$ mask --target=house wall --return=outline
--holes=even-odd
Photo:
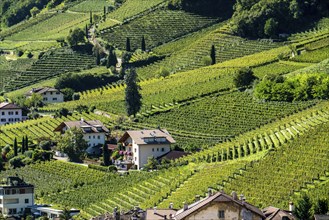
[[[27,193],[25,194],[16,194],[4,195],[0,195],[0,210],[4,216],[8,216],[9,214],[9,209],[16,209],[16,213],[18,214],[22,214],[26,207],[29,206],[33,205],[34,201],[33,200],[33,193]],[[9,200],[16,200],[14,199],[18,199],[18,203],[12,204],[4,204]],[[25,199],[28,199],[28,203],[25,203]]]
[[[249,211],[243,207],[240,206],[233,202],[213,202],[207,206],[194,213],[187,217],[183,219],[186,220],[223,220],[227,219],[238,220],[242,219],[245,220],[261,220],[262,218],[258,215],[254,213]],[[219,218],[219,213],[220,211],[224,211],[224,218]]]
[[[86,133],[85,135],[84,133],[84,138],[88,143],[89,147],[91,147],[95,146],[99,144],[102,144],[102,146],[105,142],[105,133]]]
[[[22,109],[0,109],[0,125],[13,123],[17,122],[22,121]]]
[[[148,158],[153,156],[154,157],[156,158],[161,156],[169,152],[170,150],[170,144],[153,144],[141,145],[137,145],[133,140],[133,152],[134,164],[137,165],[137,169],[139,169],[144,166],[147,162]]]
[[[44,104],[45,103],[50,103],[63,102],[64,100],[64,95],[60,92],[53,92],[47,91],[49,92],[46,92],[42,94]]]

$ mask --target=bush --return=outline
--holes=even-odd
[[[233,81],[234,85],[238,88],[247,86],[251,85],[251,83],[257,78],[254,75],[253,71],[249,68],[242,68],[236,73],[233,79]]]
[[[108,172],[109,170],[109,168],[105,166],[96,165],[92,164],[88,164],[88,168],[97,170],[105,172]]]
[[[14,157],[11,159],[9,161],[10,166],[14,168],[14,169],[17,168],[21,167],[25,165],[22,161],[23,161],[25,157],[23,156],[18,156]]]
[[[210,66],[212,64],[212,60],[210,56],[206,56],[202,58],[202,63],[206,66]]]
[[[18,50],[16,53],[17,56],[20,57],[25,53],[21,50]]]
[[[27,55],[28,58],[32,58],[33,56],[33,55],[30,51]]]
[[[117,169],[115,165],[111,165],[108,167],[108,171],[111,172],[117,172]]]

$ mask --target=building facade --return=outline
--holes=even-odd
[[[86,121],[82,119],[80,121],[76,121],[62,122],[55,130],[55,132],[59,132],[63,134],[68,130],[75,127],[82,130],[84,138],[87,142],[89,147],[88,146],[87,152],[91,154],[95,153],[97,152],[92,152],[98,150],[93,148],[99,145],[103,145],[107,139],[107,134],[108,136],[109,131],[103,124],[103,123],[98,120],[94,120]]]
[[[12,103],[4,102],[2,103],[0,103],[0,125],[9,124],[22,121],[23,119],[22,112],[22,108]]]
[[[8,177],[5,182],[2,183],[0,187],[0,211],[5,217],[10,216],[18,216],[23,214],[26,208],[34,204],[34,186],[26,183],[21,179],[17,177]]]
[[[29,97],[33,95],[34,94],[39,94],[42,96],[44,104],[45,103],[53,103],[64,102],[64,97],[63,93],[58,90],[54,88],[48,87],[44,87],[46,88],[35,88],[29,91],[26,95]]]
[[[130,156],[130,159],[135,166],[139,169],[143,167],[147,162],[149,157],[157,158],[162,156],[170,152],[171,148],[171,144],[177,143],[167,131],[168,130],[156,129],[155,130],[151,130],[129,131],[125,132],[125,133],[119,141],[126,149]]]

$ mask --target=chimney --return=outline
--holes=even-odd
[[[167,220],[167,215],[164,215],[164,220]]]
[[[200,200],[200,195],[196,195],[195,198],[195,202],[201,201]]]
[[[173,204],[172,201],[169,205],[169,209],[173,209]]]
[[[242,194],[239,196],[239,200],[242,201],[243,201],[244,195]]]
[[[184,202],[183,208],[183,212],[184,211],[188,210],[188,206],[187,202]]]
[[[233,199],[234,200],[238,200],[238,196],[236,192],[234,191],[232,191],[231,195]]]
[[[208,192],[207,195],[208,197],[212,196],[212,189],[210,188],[208,188]]]
[[[295,208],[293,202],[289,202],[289,211],[292,212],[293,212]]]
[[[154,214],[157,214],[157,207],[155,205],[154,210]]]

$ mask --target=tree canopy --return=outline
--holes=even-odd
[[[126,85],[125,94],[126,111],[129,116],[132,115],[136,116],[136,113],[140,110],[142,102],[141,101],[142,97],[139,91],[140,90],[140,86],[137,83],[137,74],[135,70],[136,69],[130,69],[127,73],[125,80]]]
[[[76,28],[72,31],[71,31],[67,37],[67,41],[68,43],[71,47],[76,46],[80,43],[85,43],[85,33],[82,29],[78,28]]]

